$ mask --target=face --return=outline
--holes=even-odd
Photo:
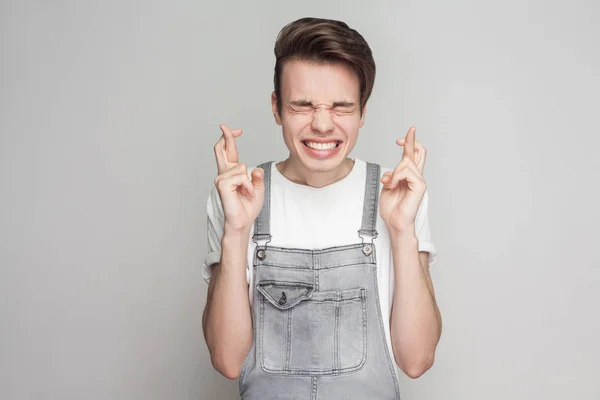
[[[317,64],[296,60],[286,62],[282,70],[281,83],[282,109],[279,115],[277,108],[277,100],[273,92],[272,99],[272,106],[276,122],[282,126],[284,141],[290,152],[289,160],[291,165],[307,172],[334,172],[339,169],[356,142],[359,129],[363,126],[365,113],[360,111],[360,99],[359,80],[355,72],[348,66],[341,64]]]

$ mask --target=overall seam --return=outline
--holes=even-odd
[[[264,320],[264,304],[265,300],[261,297],[259,301],[260,302],[260,306],[259,304],[260,309],[259,336],[260,345],[259,354],[259,359],[258,361],[260,362],[261,368],[265,369],[264,364],[263,350],[264,346],[263,344]]]
[[[252,343],[248,353],[245,358],[240,374],[240,376],[238,382],[238,389],[241,395],[243,381],[245,377],[247,367],[252,354],[255,350],[255,340],[252,340]]]
[[[264,262],[259,265],[261,267],[265,267],[285,269],[291,269],[310,270],[314,269],[315,270],[323,270],[340,268],[353,266],[368,265],[376,265],[376,262],[365,261],[360,261],[356,260],[358,261],[340,265],[328,266],[321,266],[318,268],[314,268],[303,266],[287,264],[288,265],[278,264],[266,263]]]
[[[367,309],[367,303],[368,299],[366,295],[366,291],[364,288],[362,292],[363,294],[363,299],[362,303],[363,311],[363,359],[361,363],[361,368],[365,365],[368,357],[368,343],[367,336],[368,332]]]
[[[336,304],[335,312],[334,333],[334,352],[333,369],[338,372],[341,366],[339,356],[339,342],[340,328],[339,324],[340,316],[340,305],[339,300]],[[336,292],[336,301],[338,296]],[[335,371],[334,375],[337,375]]]
[[[290,370],[291,357],[292,339],[292,318],[293,308],[287,309],[288,323],[287,337],[286,344],[287,342],[286,357],[284,369],[286,371]]]
[[[383,317],[381,312],[378,287],[377,280],[377,268],[374,268],[372,274],[373,278],[375,298],[376,306],[378,317],[378,321],[380,329],[380,338],[384,346],[385,351],[384,351],[388,364],[389,370],[391,373],[397,398],[400,399],[399,387],[396,374],[392,360],[388,350],[386,337],[385,336],[385,331],[383,325]]]

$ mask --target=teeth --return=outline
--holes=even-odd
[[[321,143],[305,141],[306,145],[311,148],[313,149],[322,150],[330,150],[334,149],[337,145],[337,142]]]

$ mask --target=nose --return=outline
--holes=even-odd
[[[330,110],[327,108],[320,107],[315,109],[313,113],[311,126],[313,131],[321,133],[327,133],[333,130],[334,125],[331,114]]]

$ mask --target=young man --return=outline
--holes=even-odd
[[[207,302],[203,317],[204,333],[214,367],[228,379],[238,378],[242,399],[400,399],[395,365],[414,379],[431,367],[441,332],[441,321],[429,272],[436,250],[430,241],[426,185],[423,175],[426,151],[415,139],[415,127],[396,143],[405,149],[396,169],[385,169],[349,156],[365,119],[366,105],[374,84],[375,66],[369,46],[360,34],[340,21],[305,18],[288,24],[280,33],[275,46],[276,61],[272,110],[290,153],[286,161],[264,164],[251,170],[239,161],[235,140],[243,132],[221,125],[222,135],[214,148],[219,173],[207,205],[209,249],[203,272],[209,284]]]

